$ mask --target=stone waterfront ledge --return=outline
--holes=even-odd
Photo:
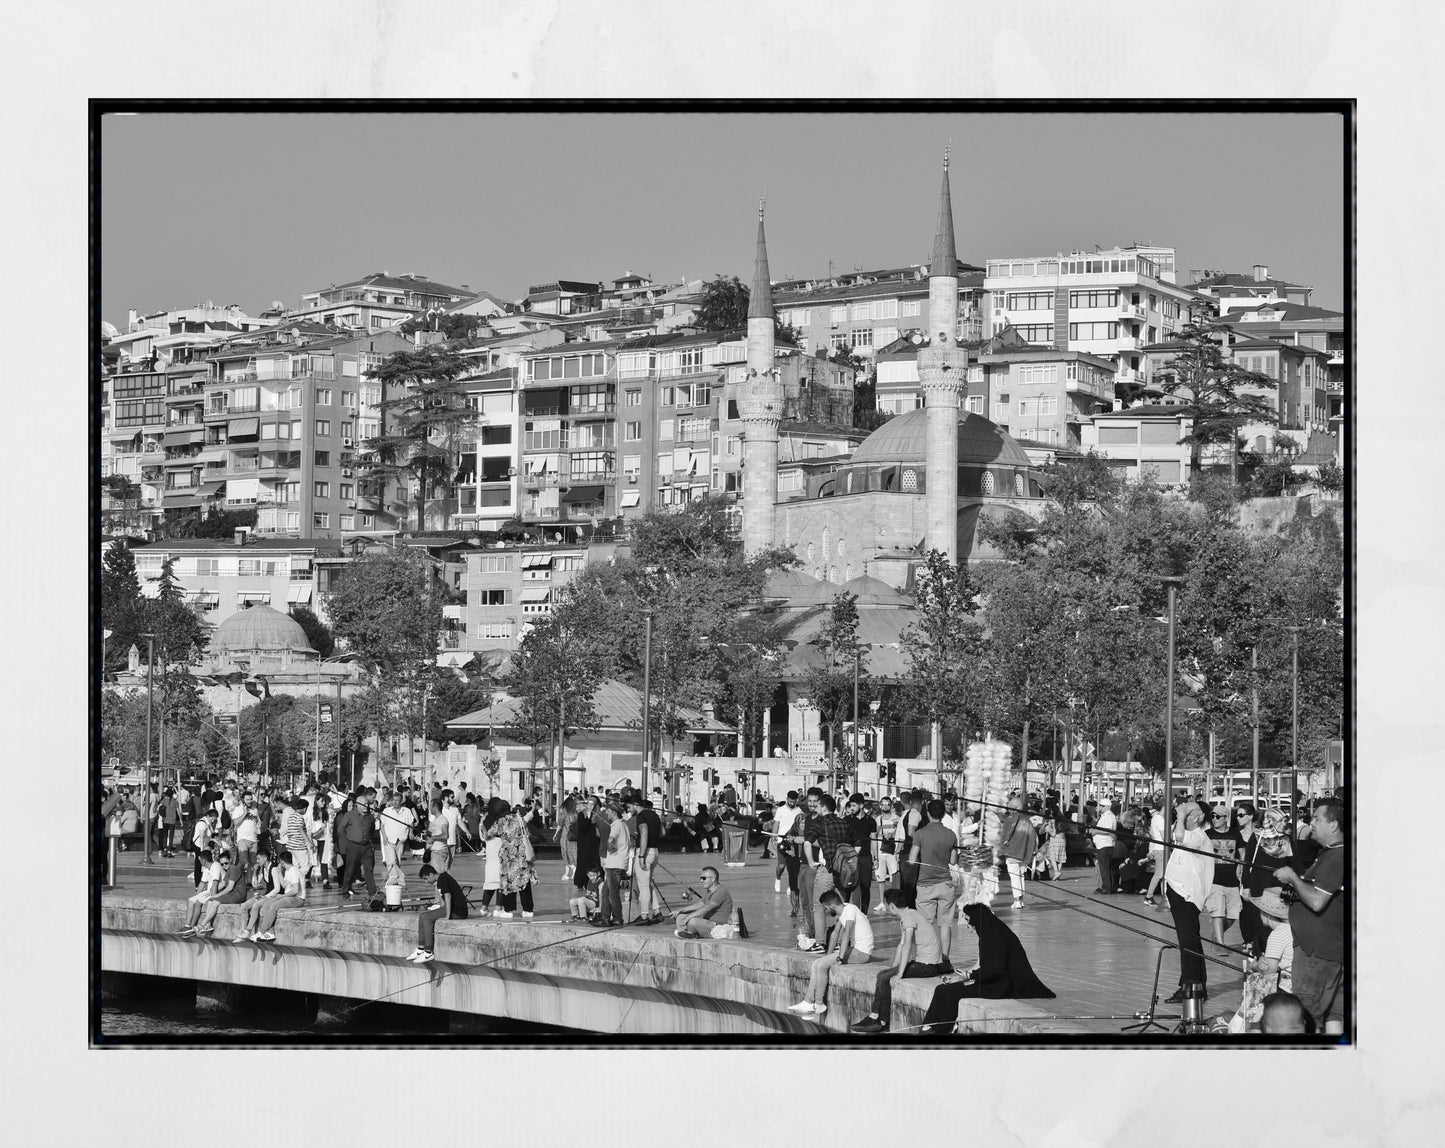
[[[287,909],[278,914],[275,944],[231,944],[244,919],[240,906],[221,906],[211,939],[181,939],[185,901],[105,895],[101,904],[103,970],[282,989],[364,1001],[384,997],[395,1003],[515,1019],[600,1033],[781,1036],[847,1032],[848,1024],[867,1013],[880,963],[833,969],[826,1014],[815,1024],[785,1010],[805,992],[812,956],[754,941],[680,940],[663,926],[605,931],[571,924],[477,919],[437,923],[435,962],[420,967],[403,960],[416,946],[416,913],[373,913],[333,906]],[[1089,1031],[1074,1023],[1053,1020],[1029,1001],[963,1001],[960,1014],[965,1031],[998,1035],[1071,1035]],[[919,1025],[937,980],[895,981],[893,1024],[896,1031]]]

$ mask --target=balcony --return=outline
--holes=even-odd
[[[574,406],[569,409],[568,416],[576,418],[585,418],[609,416],[615,414],[616,408],[615,400],[601,404],[591,404],[584,406]]]
[[[573,485],[596,484],[610,484],[616,481],[617,475],[615,469],[601,472],[572,473],[566,481]]]
[[[721,369],[713,365],[697,363],[664,366],[657,369],[658,377],[665,378],[706,373],[716,373]]]
[[[537,488],[562,486],[570,484],[573,480],[572,476],[565,474],[558,474],[550,471],[542,474],[524,474],[523,479],[524,485]]]
[[[653,367],[634,367],[618,370],[617,374],[618,380],[635,380],[653,378],[657,373],[657,369]]]
[[[1119,311],[1121,315],[1130,317],[1142,320],[1147,318],[1147,312],[1145,306],[1141,304],[1138,305],[1125,302],[1120,304]]]

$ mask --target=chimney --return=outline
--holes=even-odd
[[[130,308],[127,312],[127,331],[133,331],[136,329],[139,317],[136,309]]]
[[[234,545],[239,547],[245,545],[248,539],[249,531],[247,527],[237,527],[234,532]]]
[[[1266,282],[1269,278],[1269,270],[1267,265],[1255,264],[1253,267],[1253,278],[1255,282]]]

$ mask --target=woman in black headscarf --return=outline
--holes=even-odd
[[[1056,995],[1042,983],[1033,971],[1023,947],[1016,935],[983,904],[973,903],[963,906],[964,918],[977,935],[979,944],[979,966],[963,980],[942,984],[936,988],[924,1019],[923,1032],[936,1034],[950,1032],[957,1021],[959,1002],[965,998],[1008,999],[1052,998]]]

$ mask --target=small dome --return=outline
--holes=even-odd
[[[775,600],[784,599],[792,603],[799,599],[819,584],[819,580],[798,570],[779,570],[771,574],[766,580],[762,593],[763,598]]]
[[[118,336],[119,332],[115,326],[107,321],[102,321],[100,326],[103,337],[110,338],[114,338]]]
[[[912,606],[912,600],[892,586],[872,576],[862,575],[844,583],[840,591],[857,596],[858,606]]]
[[[920,408],[894,417],[870,434],[852,454],[849,464],[873,464],[924,463],[926,454],[927,410]],[[984,416],[968,412],[960,418],[958,433],[958,465],[1031,467],[1032,463],[1026,453],[1006,431]]]
[[[235,613],[219,625],[210,642],[210,649],[214,652],[287,651],[316,656],[301,625],[292,618],[266,605],[256,605]]]

